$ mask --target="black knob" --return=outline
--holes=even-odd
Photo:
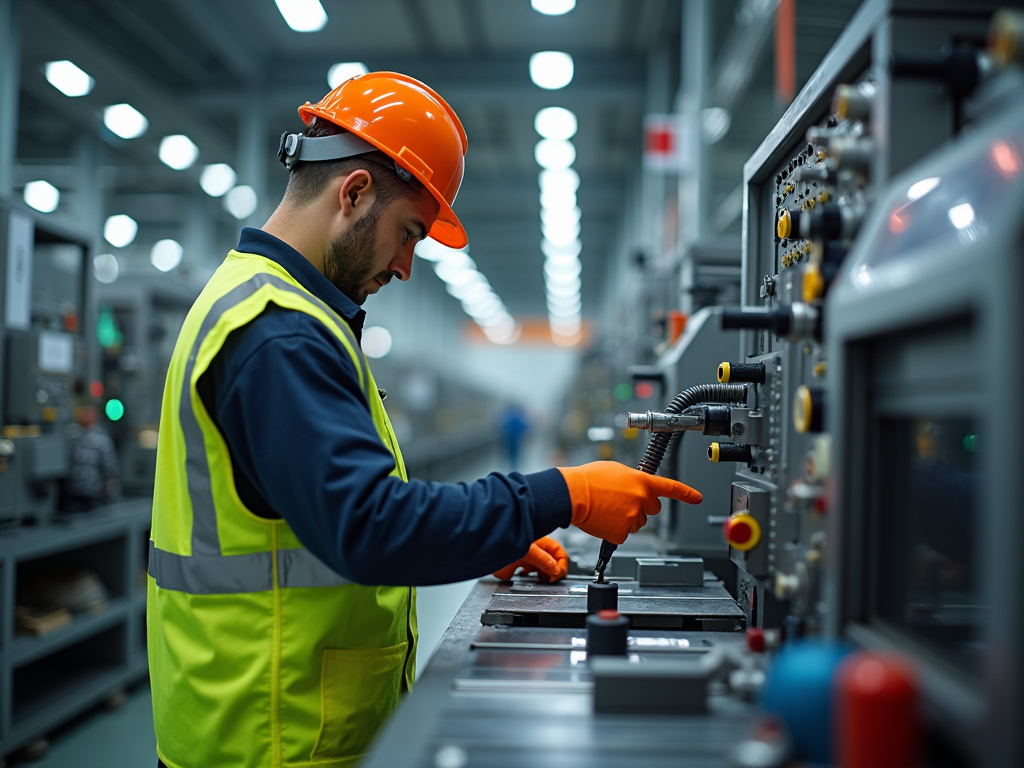
[[[617,610],[618,584],[613,582],[602,583],[592,582],[588,584],[587,603],[587,614],[594,614],[602,610]]]
[[[717,377],[719,382],[724,383],[750,382],[760,384],[766,383],[766,370],[763,362],[749,364],[722,362],[718,368]]]
[[[598,655],[613,656],[623,656],[627,655],[628,641],[629,619],[614,610],[603,610],[595,614],[588,616],[586,620],[587,636],[587,651],[588,659]]]
[[[723,443],[713,442],[708,449],[708,457],[710,461],[714,463],[735,462],[749,463],[753,460],[750,446],[731,443]]]

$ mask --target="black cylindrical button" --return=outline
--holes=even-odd
[[[749,364],[723,362],[718,369],[718,381],[724,383],[737,383],[748,382],[762,384],[766,381],[765,363],[761,362]]]
[[[750,446],[731,443],[721,443],[715,442],[710,445],[708,449],[708,456],[709,460],[715,463],[732,462],[738,462],[749,463],[752,459]]]
[[[774,313],[759,311],[751,311],[740,309],[732,309],[728,308],[722,310],[721,321],[721,328],[726,330],[731,329],[773,329],[775,325]]]
[[[602,583],[592,582],[588,584],[587,603],[587,614],[594,614],[602,610],[617,610],[618,584],[613,582]]]
[[[842,233],[842,217],[840,206],[834,203],[828,203],[817,208],[801,224],[801,237],[806,239],[827,240],[838,239]]]
[[[587,653],[588,659],[597,656],[623,656],[627,655],[628,639],[628,633],[630,622],[628,618],[619,614],[616,610],[602,610],[595,614],[588,616],[586,621],[587,633]]]
[[[726,435],[731,434],[731,410],[729,406],[705,406],[703,410],[704,412],[704,423],[703,434],[711,436]]]

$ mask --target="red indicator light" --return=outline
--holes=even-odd
[[[104,387],[101,381],[94,381],[90,383],[89,389],[90,395],[94,398],[101,398],[104,393]]]
[[[636,397],[642,399],[650,398],[654,392],[654,386],[649,382],[641,382],[636,385],[635,390]]]

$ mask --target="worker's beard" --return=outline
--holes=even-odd
[[[389,282],[393,275],[388,269],[381,272],[376,271],[376,234],[382,206],[377,203],[362,218],[355,222],[352,228],[332,241],[324,252],[324,274],[333,285],[356,304],[360,306],[364,303],[368,295],[370,281],[375,277],[385,284]]]

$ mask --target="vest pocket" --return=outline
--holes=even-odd
[[[356,650],[324,649],[321,683],[321,705],[322,717],[318,737],[311,756],[312,760],[357,756],[366,752],[376,733],[399,703],[402,677],[408,642],[385,648]]]

